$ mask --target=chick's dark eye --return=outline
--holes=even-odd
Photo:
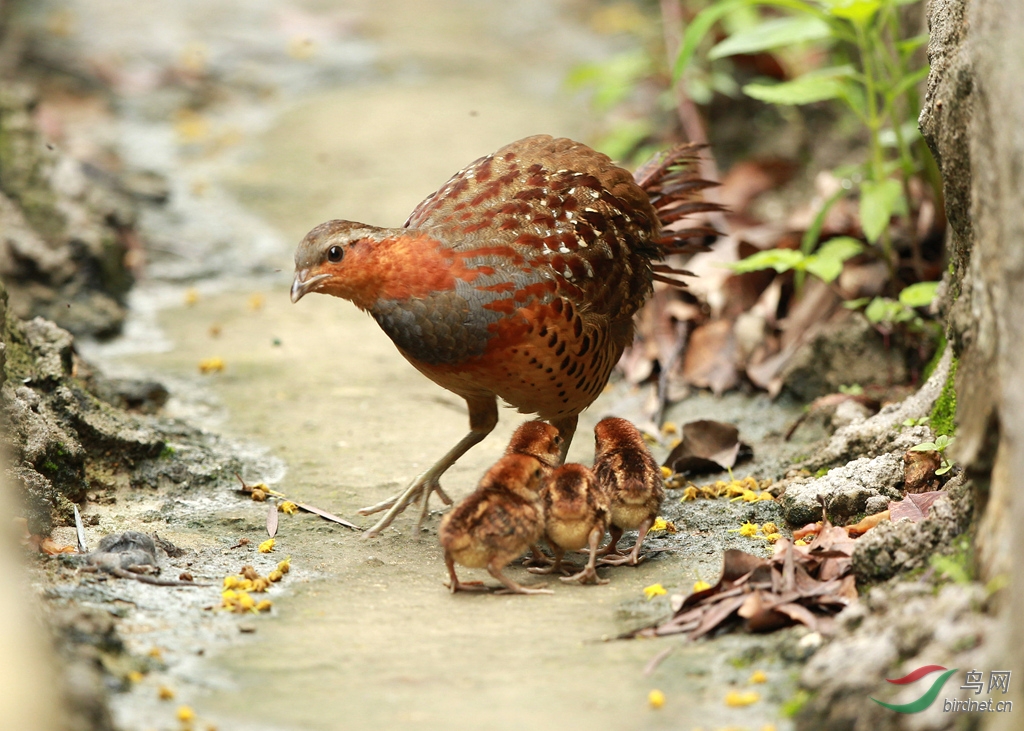
[[[328,262],[337,263],[341,261],[344,255],[342,247],[335,245],[328,249],[327,256]]]
[[[554,445],[559,446],[562,442],[563,441],[561,436],[557,435],[555,435],[553,439],[553,441]]]

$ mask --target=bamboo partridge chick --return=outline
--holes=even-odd
[[[604,557],[601,563],[637,565],[641,561],[640,548],[660,509],[664,496],[664,482],[659,466],[650,453],[640,433],[633,424],[625,419],[611,417],[601,420],[595,427],[595,457],[594,472],[598,481],[607,493],[611,511],[610,541],[601,552]],[[616,547],[625,530],[638,530],[638,536],[629,554],[622,555]]]
[[[535,458],[518,454],[504,455],[486,473],[476,489],[442,519],[439,534],[449,575],[450,592],[488,590],[479,582],[460,582],[455,571],[455,562],[470,568],[484,568],[511,593],[527,594],[553,593],[543,588],[522,586],[501,573],[509,563],[522,555],[542,537],[544,529],[543,509],[539,494],[545,474],[544,466]]]
[[[584,568],[571,576],[561,577],[563,581],[585,584],[606,584],[608,580],[599,578],[596,572],[596,557],[599,544],[609,527],[611,514],[608,497],[590,469],[583,465],[572,463],[557,468],[546,480],[541,495],[545,518],[545,537],[554,555],[554,563],[549,567],[528,569],[534,573],[554,573],[562,570],[562,563],[565,552],[589,548],[589,558]]]

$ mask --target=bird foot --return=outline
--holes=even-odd
[[[608,584],[610,580],[600,578],[593,567],[587,566],[577,574],[569,576],[561,577],[561,581],[568,583],[573,582],[581,584],[588,584],[597,585]]]
[[[457,581],[445,581],[444,585],[449,589],[450,593],[454,594],[460,591],[473,592],[487,592],[492,590],[481,581],[476,581],[464,582],[456,580]]]
[[[553,590],[542,588],[547,585],[542,583],[527,587],[516,584],[510,587],[498,589],[495,593],[500,595],[521,594],[529,595],[530,594],[553,594]]]
[[[453,501],[444,491],[436,480],[425,479],[425,475],[419,477],[403,492],[375,505],[366,507],[356,512],[361,515],[371,515],[386,510],[385,515],[374,525],[363,533],[363,538],[370,538],[375,537],[412,503],[419,498],[423,505],[417,526],[421,525],[427,514],[430,495],[436,492],[445,504],[451,505]]]
[[[614,566],[619,566],[624,565],[637,566],[645,560],[648,556],[644,555],[635,556],[632,554],[611,554],[597,560],[597,565]]]
[[[560,573],[566,576],[572,573],[573,568],[565,565],[556,565],[552,563],[545,566],[530,566],[526,569],[529,573],[541,575],[549,575],[555,573]]]

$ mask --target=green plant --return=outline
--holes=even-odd
[[[938,282],[920,282],[908,286],[900,292],[898,299],[884,297],[864,298],[846,301],[843,305],[850,309],[863,309],[863,314],[870,323],[887,331],[891,331],[901,325],[913,332],[923,332],[926,326],[925,320],[916,312],[916,308],[926,306],[933,300],[937,290]],[[936,336],[940,331],[936,326]]]
[[[920,109],[917,86],[928,74],[928,66],[916,64],[917,52],[928,40],[927,34],[905,38],[899,18],[899,8],[917,0],[725,0],[708,5],[687,27],[674,69],[677,79],[686,75],[700,44],[718,22],[737,12],[748,12],[751,7],[766,6],[783,15],[759,16],[752,25],[732,33],[711,48],[707,56],[714,59],[812,43],[827,51],[830,64],[805,71],[782,83],[750,82],[741,88],[746,95],[774,105],[799,105],[834,100],[848,108],[868,133],[868,158],[844,182],[843,188],[825,202],[801,243],[802,261],[787,253],[792,268],[814,254],[828,210],[847,194],[859,193],[859,216],[864,236],[888,266],[891,280],[895,281],[895,258],[889,225],[894,215],[905,216],[912,240],[917,212],[911,209],[909,179],[921,175],[929,184],[936,201],[941,202],[941,181],[936,164],[917,132],[916,120]],[[763,258],[759,268],[776,267],[776,262]],[[820,277],[815,268],[805,265],[804,269]]]
[[[942,475],[948,472],[953,467],[953,463],[949,462],[944,455],[945,450],[956,440],[945,435],[938,435],[934,442],[926,442],[916,445],[909,450],[912,451],[935,451],[939,453],[942,459],[940,468],[936,470],[935,475]]]

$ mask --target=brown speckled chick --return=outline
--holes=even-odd
[[[625,419],[609,417],[602,420],[595,427],[596,448],[594,472],[598,481],[606,492],[611,506],[610,542],[600,553],[605,556],[601,563],[637,565],[640,561],[640,547],[659,511],[664,495],[664,482],[659,468],[636,427]],[[628,555],[622,555],[616,545],[625,530],[638,530],[637,541]]]
[[[545,476],[561,462],[561,447],[564,442],[557,428],[548,423],[537,420],[523,422],[514,432],[505,452],[506,455],[518,454],[533,457],[539,461],[545,468]]]
[[[562,561],[565,551],[582,549],[589,546],[589,560],[581,572],[562,578],[563,581],[585,584],[604,584],[609,582],[598,577],[595,567],[598,545],[609,527],[611,515],[608,497],[597,481],[593,472],[582,464],[566,464],[556,469],[547,479],[541,493],[545,517],[545,536],[554,554],[554,564],[546,568],[530,568],[532,573],[553,573],[562,570]]]
[[[541,588],[526,588],[505,576],[502,571],[511,561],[522,555],[542,537],[544,529],[543,510],[539,494],[547,469],[536,458],[520,454],[504,455],[488,470],[476,489],[442,519],[439,534],[450,578],[449,587],[452,593],[462,590],[488,590],[479,582],[460,582],[455,572],[455,563],[472,568],[485,568],[512,593],[531,594],[552,592]]]

